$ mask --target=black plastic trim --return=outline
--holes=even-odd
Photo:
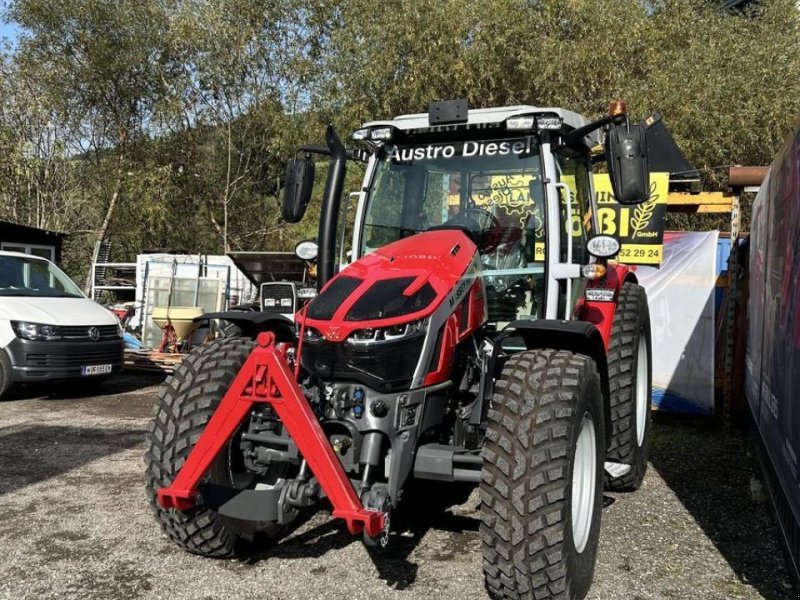
[[[243,336],[252,337],[262,331],[274,331],[278,337],[278,341],[293,341],[295,333],[295,323],[287,317],[280,314],[255,311],[224,311],[212,313],[206,313],[194,319],[195,323],[215,319],[223,320],[237,325],[241,328]]]
[[[124,343],[121,339],[92,342],[76,341],[34,341],[15,337],[4,349],[11,360],[13,382],[44,381],[78,378],[90,380],[93,376],[82,376],[81,371],[82,366],[102,364],[112,364],[111,375],[118,372],[122,369],[124,361]],[[28,354],[43,355],[46,363],[62,361],[66,358],[73,358],[82,354],[87,355],[86,361],[76,365],[63,365],[44,364],[40,366],[28,366]]]

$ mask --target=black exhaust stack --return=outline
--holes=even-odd
[[[333,277],[336,252],[336,236],[338,229],[338,220],[340,209],[341,198],[346,172],[346,149],[332,125],[328,125],[326,132],[326,144],[330,152],[330,164],[321,209],[318,237],[317,282],[318,292]]]

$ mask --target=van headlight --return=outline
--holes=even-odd
[[[11,321],[12,327],[17,337],[24,339],[38,341],[50,341],[63,339],[59,326],[20,321]]]
[[[363,329],[354,331],[346,340],[348,344],[359,346],[403,340],[425,333],[427,329],[428,319],[426,318],[409,323],[380,328]]]

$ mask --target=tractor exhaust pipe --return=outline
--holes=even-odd
[[[317,290],[321,290],[334,274],[334,266],[336,251],[336,236],[338,229],[338,221],[340,210],[341,197],[346,173],[346,149],[332,125],[328,125],[326,132],[326,144],[330,152],[331,159],[321,209],[318,236],[319,246],[317,264]]]

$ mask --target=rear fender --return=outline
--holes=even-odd
[[[524,320],[511,322],[504,330],[497,343],[502,344],[502,340],[517,336],[522,339],[527,350],[546,349],[563,350],[587,356],[595,361],[601,380],[601,388],[604,399],[604,411],[606,438],[606,447],[609,441],[611,432],[610,393],[608,374],[606,346],[600,331],[592,322],[583,321],[543,320],[530,321]]]
[[[253,311],[232,311],[206,313],[194,319],[195,323],[215,319],[224,320],[238,326],[242,331],[242,336],[255,339],[260,332],[269,331],[275,333],[277,342],[292,342],[295,338],[295,323],[288,317],[278,314]]]

